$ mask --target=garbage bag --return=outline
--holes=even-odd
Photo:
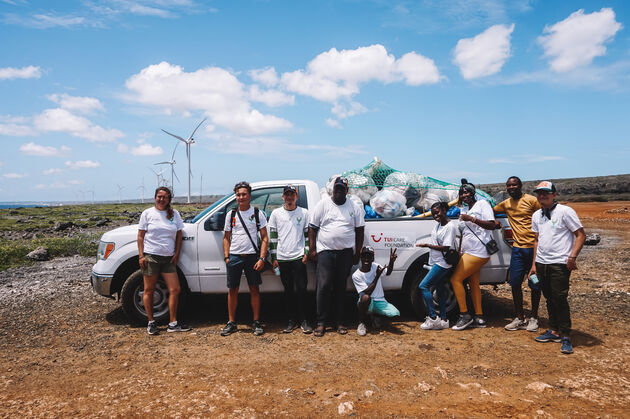
[[[423,197],[421,205],[422,205],[424,211],[429,211],[432,205],[437,202],[449,202],[450,196],[448,191],[444,189],[439,189],[433,188],[427,190]]]
[[[370,200],[370,205],[376,213],[385,218],[393,218],[406,212],[406,198],[398,192],[391,190],[381,190],[374,195]]]
[[[349,194],[359,197],[363,204],[368,203],[370,199],[378,190],[372,178],[365,174],[354,173],[350,173],[346,177],[348,181],[349,189]]]
[[[406,197],[406,207],[414,207],[419,203],[422,198],[421,180],[422,176],[415,173],[401,172],[392,172],[385,180],[383,186],[383,190],[390,190],[395,191]]]

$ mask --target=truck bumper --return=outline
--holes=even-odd
[[[111,294],[110,290],[113,277],[113,275],[106,275],[98,274],[92,271],[91,276],[91,283],[94,290],[97,294],[109,297]]]

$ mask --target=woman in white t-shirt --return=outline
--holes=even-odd
[[[486,327],[481,304],[480,271],[484,264],[491,258],[485,246],[491,239],[490,231],[496,228],[494,214],[492,207],[486,200],[475,200],[476,189],[473,185],[463,180],[459,192],[459,204],[465,205],[461,212],[459,224],[459,228],[462,234],[461,258],[451,278],[451,283],[459,305],[460,315],[457,323],[453,326],[453,330],[463,330],[469,327]],[[474,317],[468,313],[465,289],[462,282],[468,278],[470,290],[475,312]]]
[[[191,330],[190,328],[178,322],[176,318],[179,294],[181,290],[176,268],[181,249],[183,222],[179,213],[171,207],[172,194],[168,187],[158,187],[155,192],[155,206],[143,211],[140,218],[137,242],[139,253],[139,263],[142,270],[144,282],[143,302],[148,319],[147,332],[151,335],[157,335],[159,331],[153,317],[153,295],[158,278],[161,274],[169,290],[169,301],[168,301],[170,320],[167,330],[169,332],[179,332]]]

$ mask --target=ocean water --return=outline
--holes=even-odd
[[[51,206],[50,204],[42,203],[19,203],[21,202],[13,203],[8,203],[4,202],[6,203],[0,203],[0,209],[15,208],[37,207],[46,207]]]

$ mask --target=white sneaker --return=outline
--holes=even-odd
[[[511,331],[524,330],[527,328],[528,324],[526,320],[522,320],[518,317],[505,326],[505,330]]]
[[[367,333],[367,329],[365,324],[364,323],[360,323],[357,328],[357,334],[360,336],[365,336]]]
[[[538,329],[539,328],[538,323],[538,319],[536,318],[531,317],[528,321],[526,328],[526,330],[532,332],[536,332]]]
[[[442,322],[440,318],[436,317],[435,319],[431,319],[431,317],[427,316],[424,323],[421,325],[421,329],[426,330],[440,330],[442,329],[441,324],[442,326]]]
[[[449,329],[450,326],[449,321],[448,319],[440,319],[440,328],[443,329]]]

